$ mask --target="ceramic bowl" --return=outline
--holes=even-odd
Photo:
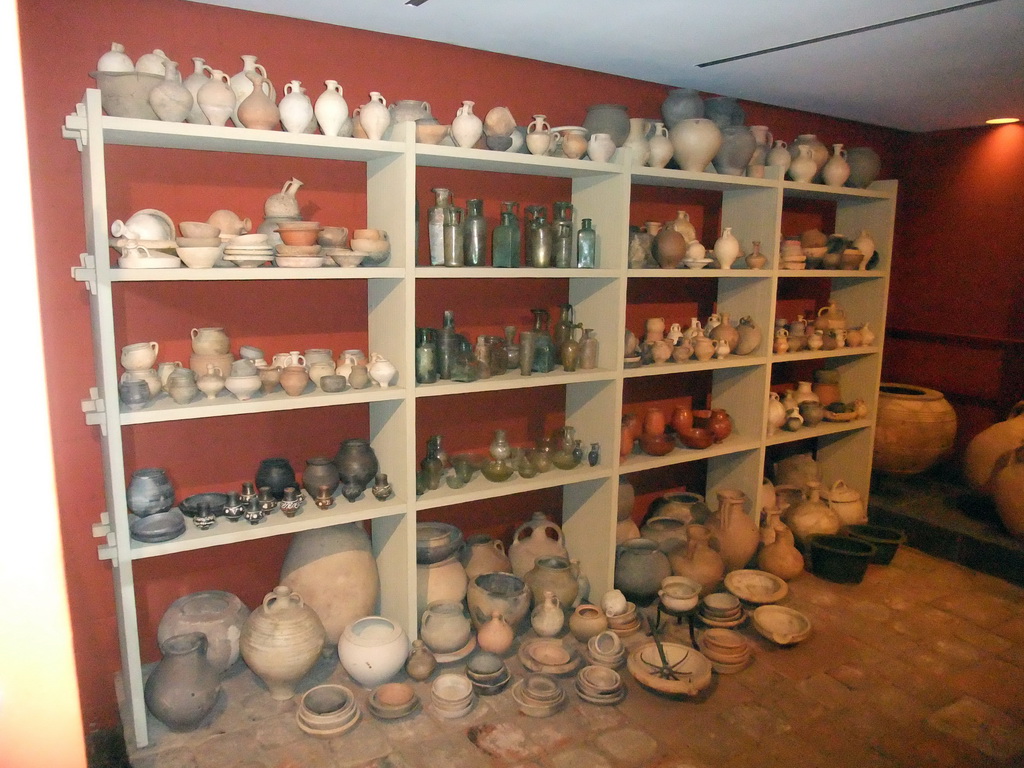
[[[416,524],[416,559],[419,564],[434,564],[445,560],[461,550],[463,543],[463,535],[459,528],[451,524],[440,522],[421,522]]]
[[[219,237],[209,238],[202,238],[180,237],[175,240],[177,247],[216,247],[220,248],[223,244]]]
[[[789,591],[787,583],[776,575],[763,571],[752,569],[740,569],[726,574],[724,581],[725,586],[732,594],[749,603],[762,604],[774,603],[783,598]]]
[[[448,135],[449,125],[427,124],[417,121],[415,130],[417,142],[422,143],[435,145],[440,144],[443,139]]]
[[[310,689],[300,699],[296,714],[296,721],[299,728],[307,734],[321,738],[329,738],[342,734],[355,726],[360,717],[360,711],[351,691],[344,686],[333,684],[323,684]]]
[[[326,393],[336,393],[344,391],[347,387],[347,380],[344,375],[336,374],[326,374],[319,379],[319,385],[322,391]]]
[[[387,240],[387,236],[384,230],[365,228],[367,229],[357,229],[351,232],[351,239],[366,240]]]
[[[364,254],[380,254],[389,252],[390,248],[390,242],[386,240],[376,240],[361,238],[353,238],[351,242],[352,249],[360,252]]]
[[[270,239],[269,235],[260,233],[252,233],[250,234],[243,234],[231,236],[230,243],[231,247],[247,246],[245,247],[258,246],[270,246]]]
[[[671,611],[685,612],[691,610],[697,605],[701,588],[700,584],[686,577],[674,576],[662,580],[659,596],[662,606]]]
[[[277,266],[283,268],[315,268],[322,267],[325,262],[325,257],[321,255],[311,256],[289,256],[279,255],[274,259]]]
[[[403,682],[391,682],[378,687],[374,690],[373,697],[378,704],[389,707],[404,707],[415,698],[415,693],[411,685]]]
[[[318,256],[322,255],[322,248],[314,243],[311,245],[294,245],[284,244],[275,246],[277,255],[289,257]]]
[[[280,237],[285,246],[315,246],[319,248],[317,244],[318,229],[282,229],[278,228],[275,231]]]
[[[644,453],[653,456],[664,456],[672,452],[675,447],[673,440],[667,436],[663,434],[656,435],[652,434],[642,434],[639,440],[641,449]]]
[[[713,260],[709,258],[705,258],[703,259],[691,259],[683,260],[683,265],[690,269],[702,269],[711,264]]]
[[[735,595],[725,592],[715,592],[705,596],[703,600],[703,610],[710,615],[729,615],[733,614],[740,609],[740,604],[739,600]]]
[[[791,645],[801,642],[811,634],[811,622],[804,614],[784,606],[768,605],[761,606],[754,610],[752,618],[755,629],[764,637],[780,645]]]
[[[206,222],[188,221],[181,221],[178,225],[180,231],[183,237],[188,238],[202,238],[207,239],[218,238],[220,234],[220,228]]]
[[[439,711],[452,713],[464,710],[467,706],[472,704],[474,693],[471,681],[463,675],[455,673],[442,673],[433,683],[431,687],[431,701]]]
[[[326,226],[321,228],[316,241],[323,247],[333,247],[344,248],[348,242],[349,233],[347,228],[334,226]]]
[[[366,256],[364,253],[345,248],[324,247],[324,254],[334,260],[340,267],[347,268],[358,267]]]
[[[819,534],[811,537],[810,550],[811,570],[817,576],[838,583],[861,583],[869,564],[875,556],[876,549],[874,545],[866,541],[843,535]]]
[[[199,514],[204,504],[211,514],[222,515],[228,499],[227,494],[216,492],[208,492],[206,493],[194,494],[182,500],[179,504],[180,511],[186,516],[191,518]]]
[[[900,545],[906,542],[907,536],[902,530],[888,527],[864,524],[853,524],[846,527],[844,532],[853,537],[865,541],[875,546],[876,550],[872,562],[876,564],[889,564],[892,560]]]
[[[102,108],[109,116],[157,120],[158,118],[149,103],[148,98],[151,91],[164,80],[163,76],[137,72],[91,72],[91,76],[96,80],[100,91]]]
[[[467,663],[467,675],[472,675],[478,678],[483,678],[489,675],[503,674],[507,671],[503,660],[499,655],[491,652],[481,651],[472,656]]]
[[[186,266],[190,268],[212,268],[216,262],[220,259],[223,254],[220,246],[212,247],[183,247],[179,245],[177,249],[177,255]]]

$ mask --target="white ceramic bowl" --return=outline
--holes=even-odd
[[[178,256],[185,265],[190,268],[212,268],[222,255],[222,250],[219,246],[215,247],[208,246],[204,247],[186,247],[178,246],[177,251]]]
[[[202,238],[207,239],[220,237],[220,228],[206,222],[188,221],[181,221],[178,226],[183,237],[188,238]]]

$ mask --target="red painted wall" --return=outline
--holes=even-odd
[[[1024,242],[1024,126],[1018,124],[905,136],[896,174],[900,180],[898,211],[888,319],[889,332],[910,331],[887,341],[883,376],[889,380],[928,386],[942,391],[958,411],[958,447],[990,423],[1004,418],[1010,405],[1024,397],[1024,261],[1019,256],[1019,243]],[[916,331],[950,335],[939,339],[914,338]]]
[[[80,159],[73,141],[62,139],[59,126],[94,82],[88,75],[113,40],[124,44],[133,58],[159,47],[190,73],[190,58],[197,55],[231,74],[241,69],[240,53],[256,53],[279,89],[289,80],[300,79],[315,97],[326,77],[340,80],[351,108],[365,101],[371,88],[389,99],[426,98],[442,121],[450,118],[463,99],[474,99],[481,115],[494,105],[507,105],[522,123],[535,113],[545,113],[552,124],[580,124],[589,104],[626,103],[632,116],[656,116],[667,89],[660,85],[422,41],[172,0],[80,0],[72,4],[25,0],[19,3],[42,308],[59,499],[86,728],[108,727],[117,721],[113,677],[120,665],[109,564],[98,561],[90,527],[105,507],[98,430],[85,425],[79,404],[94,382],[87,289],[69,277],[84,246]],[[227,207],[260,220],[263,200],[294,174],[308,183],[300,194],[306,216],[322,210],[357,227],[366,205],[349,178],[313,162],[223,156],[183,161],[181,153],[118,149],[109,153],[110,216],[125,216],[143,207],[159,207],[175,219],[204,218],[214,208]],[[209,424],[141,430],[131,441],[132,461],[171,464],[185,491],[218,474],[222,454],[235,449],[254,461],[268,451],[267,431],[286,430],[284,451],[296,463],[318,452],[333,452],[339,438],[360,429],[359,421],[318,433],[319,418],[307,410],[282,419],[245,419],[208,430]],[[139,562],[136,571],[145,655],[155,659],[154,629],[164,608],[176,596],[201,588],[228,588],[254,606],[273,584],[288,540],[279,538]],[[217,297],[202,290],[147,286],[123,290],[120,330],[180,340],[178,355],[187,353],[186,335],[191,325],[240,323],[244,310],[216,305]],[[826,142],[874,146],[884,158],[884,177],[891,176],[904,138],[898,132],[755,104],[745,104],[749,123],[771,125],[777,138],[792,139],[798,133],[815,132]],[[274,298],[302,308],[287,315],[298,328],[276,326],[270,301],[244,316],[253,341],[294,349],[290,341],[341,348],[348,336],[312,339],[299,332],[314,326],[324,302],[305,301],[309,287],[273,286]],[[1003,221],[956,233],[978,246],[994,243],[1006,264],[1014,258],[1013,244],[1021,238],[989,236],[1006,228]],[[462,511],[470,531],[487,529],[486,513],[475,508]],[[146,315],[146,308],[160,292],[162,305],[177,303],[173,316]],[[671,205],[637,212],[637,220],[672,217]],[[229,428],[240,424],[259,437],[253,443]],[[940,260],[954,263],[962,248],[943,253]]]

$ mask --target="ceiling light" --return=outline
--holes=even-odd
[[[1005,117],[1001,118],[996,118],[985,120],[986,124],[993,125],[998,125],[1016,123],[1020,122],[1020,118],[1010,117]]]

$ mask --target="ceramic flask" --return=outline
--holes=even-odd
[[[217,701],[221,688],[219,672],[211,665],[207,657],[207,636],[201,632],[189,632],[168,638],[160,644],[163,657],[146,681],[144,695],[146,706],[153,715],[174,731],[188,731],[196,729],[213,709]]]
[[[249,127],[239,120],[237,109],[253,91],[255,80],[248,76],[256,73],[262,80],[262,88],[271,101],[276,101],[276,92],[268,77],[265,67],[257,62],[257,55],[241,55],[243,66],[242,70],[230,77],[229,84],[231,89],[235,95],[236,101],[236,109],[232,117],[234,124],[239,127]]]
[[[293,133],[304,133],[314,119],[314,108],[306,93],[306,89],[301,86],[301,81],[294,80],[284,86],[285,95],[281,100],[279,107],[281,118],[281,122],[286,131]]]
[[[210,73],[210,80],[199,88],[196,98],[203,113],[210,124],[216,126],[225,126],[235,109],[235,96],[230,87],[230,77],[221,70],[212,69]]]
[[[165,69],[164,80],[151,90],[148,98],[150,105],[160,120],[170,122],[184,122],[189,114],[193,106],[194,98],[188,88],[182,84],[176,62],[168,60],[164,63]]]
[[[212,68],[208,66],[202,57],[193,57],[194,72],[183,80],[182,84],[189,90],[193,97],[193,104],[186,119],[187,123],[198,124],[209,124],[209,121],[199,105],[198,94],[199,89],[209,81],[210,77],[208,73],[212,73]]]
[[[386,101],[380,92],[370,92],[370,100],[359,108],[359,123],[367,138],[373,140],[380,140],[391,123],[391,114],[388,110]]]
[[[314,114],[321,131],[327,136],[340,136],[344,125],[349,115],[349,107],[343,95],[343,90],[337,80],[327,79],[325,83],[325,90],[317,99],[314,105]]]
[[[248,128],[268,130],[276,129],[280,120],[280,109],[269,94],[269,83],[257,72],[248,72],[246,75],[253,87],[237,107],[235,120],[237,125]]]
[[[473,113],[474,102],[465,100],[457,112],[451,126],[451,135],[457,146],[466,148],[475,146],[483,134],[483,121]]]
[[[668,129],[663,122],[656,122],[652,136],[648,139],[649,153],[647,165],[651,167],[660,168],[664,168],[672,158],[673,154],[672,144],[669,138]]]

